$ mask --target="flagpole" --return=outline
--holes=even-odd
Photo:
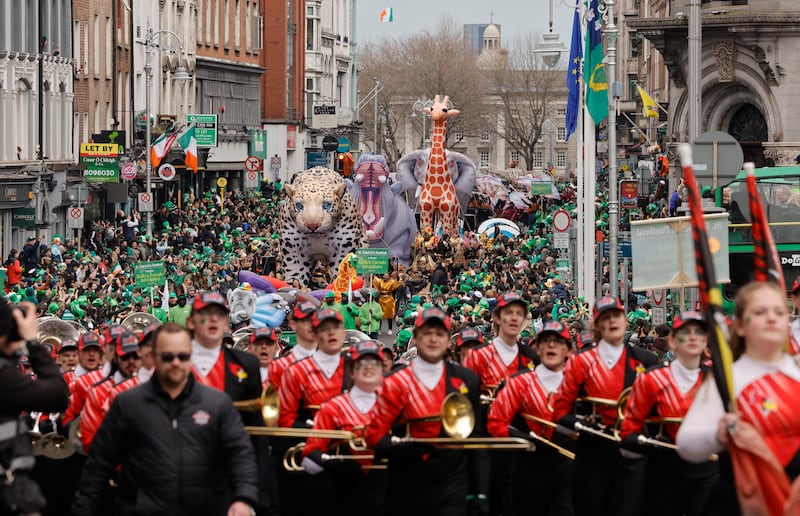
[[[596,244],[595,240],[596,212],[595,200],[596,180],[596,147],[595,136],[596,126],[585,104],[583,112],[584,148],[584,196],[585,211],[584,232],[584,249],[585,253],[584,262],[584,275],[586,279],[584,301],[592,305],[597,295],[595,281],[596,276],[595,261],[595,254]]]

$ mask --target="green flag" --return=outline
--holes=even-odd
[[[586,48],[584,58],[584,76],[587,86],[585,103],[596,125],[608,116],[608,82],[605,66],[603,62],[603,50],[601,29],[602,23],[598,9],[598,0],[591,0],[587,14]]]

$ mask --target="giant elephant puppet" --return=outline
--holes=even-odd
[[[413,211],[405,201],[402,194],[405,189],[405,184],[398,182],[390,185],[388,165],[384,156],[366,153],[360,156],[356,164],[350,190],[358,205],[370,246],[374,248],[388,248],[390,259],[397,258],[399,263],[408,266],[411,246],[416,236],[416,223]]]
[[[427,171],[431,149],[423,149],[410,152],[401,158],[397,164],[397,179],[403,186],[403,190],[409,193],[409,205],[414,208]],[[454,151],[446,150],[446,155],[451,175],[455,188],[460,207],[460,215],[464,217],[471,195],[476,183],[477,170],[473,161],[463,154]]]
[[[230,312],[230,319],[232,327],[236,329],[249,323],[256,309],[256,301],[258,296],[249,283],[241,283],[238,287],[227,292],[227,299]]]

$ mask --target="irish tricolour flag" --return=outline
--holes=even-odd
[[[185,156],[184,160],[186,167],[192,169],[195,174],[198,170],[198,156],[196,135],[195,126],[191,125],[180,137],[178,140],[184,152]]]
[[[379,18],[380,22],[392,22],[393,20],[393,9],[390,7],[386,8],[384,8],[380,13],[380,14]]]
[[[161,161],[168,153],[176,138],[176,134],[172,132],[172,126],[171,128],[163,132],[152,145],[150,149],[151,164],[153,169],[157,169]]]

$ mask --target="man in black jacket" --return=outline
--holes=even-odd
[[[219,391],[196,382],[191,372],[191,339],[185,328],[168,322],[157,330],[154,339],[155,374],[149,382],[121,394],[116,398],[95,437],[82,477],[78,494],[72,508],[75,515],[94,515],[104,489],[119,463],[122,467],[115,495],[118,513],[134,515],[156,514],[252,516],[258,493],[253,447],[229,396]]]
[[[7,470],[12,470],[13,482],[0,492],[0,515],[11,509],[14,514],[34,513],[43,509],[45,502],[36,484],[29,475],[34,465],[31,442],[27,417],[20,419],[20,413],[24,411],[55,412],[63,411],[67,405],[69,392],[58,366],[51,357],[48,350],[37,341],[36,307],[30,303],[22,303],[18,309],[13,308],[5,299],[0,299],[0,475],[5,479]],[[24,348],[28,351],[30,365],[37,376],[35,380],[21,372],[17,366],[19,356],[24,353]]]

